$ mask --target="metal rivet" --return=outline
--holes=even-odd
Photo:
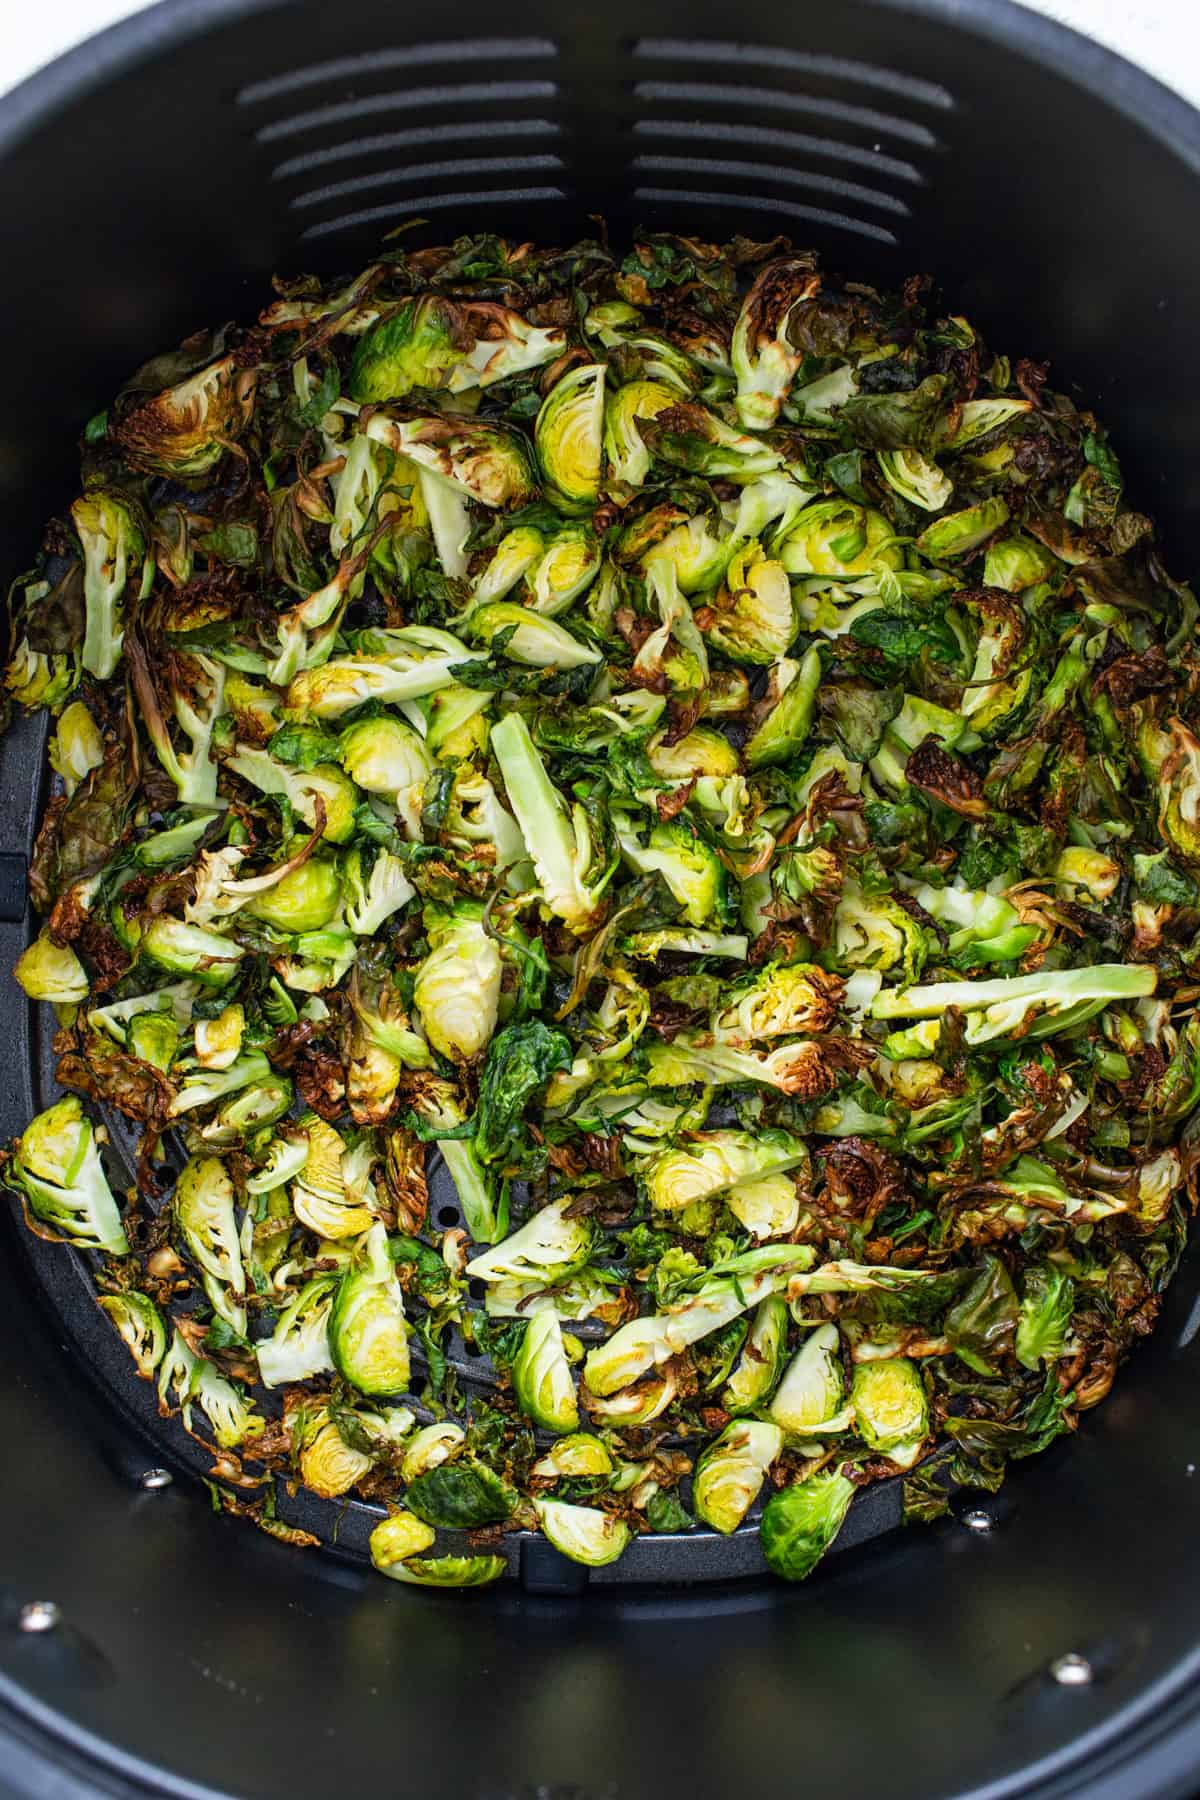
[[[962,1523],[970,1530],[977,1533],[985,1533],[992,1530],[994,1522],[991,1514],[983,1509],[972,1509],[962,1514]]]
[[[1086,1658],[1072,1651],[1056,1659],[1050,1666],[1050,1671],[1055,1681],[1064,1686],[1087,1686],[1093,1679],[1093,1667]]]
[[[145,1471],[140,1478],[140,1484],[144,1490],[157,1491],[170,1486],[174,1480],[170,1471],[160,1467],[154,1467]]]
[[[55,1629],[61,1621],[61,1612],[59,1606],[53,1601],[42,1600],[28,1603],[22,1606],[18,1618],[19,1627],[23,1632],[40,1633]]]

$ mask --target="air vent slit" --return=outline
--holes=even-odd
[[[492,65],[499,61],[536,61],[557,57],[558,51],[554,41],[541,37],[468,39],[383,49],[315,64],[247,85],[236,94],[239,106],[258,105],[307,88],[345,81],[355,81],[393,70],[468,63]]]
[[[650,173],[684,175],[691,173],[735,178],[756,184],[771,183],[793,185],[851,203],[855,202],[903,217],[909,217],[910,209],[904,201],[888,193],[859,184],[811,171],[770,164],[731,159],[637,156],[632,164],[635,170]]]
[[[850,59],[774,46],[710,40],[653,39],[643,39],[633,45],[633,57],[644,60],[685,64],[719,64],[723,70],[760,67],[856,84],[942,111],[954,110],[956,103],[950,92],[939,84],[891,69]]]
[[[787,154],[816,156],[866,170],[879,177],[886,177],[916,185],[924,185],[925,177],[913,164],[872,149],[834,139],[776,128],[703,119],[689,120],[653,118],[634,121],[632,129],[635,137],[673,139],[685,142],[697,142],[709,146],[720,143],[747,149],[776,150]]]
[[[702,191],[647,186],[635,188],[633,197],[636,201],[666,205],[697,205],[711,212],[716,203],[726,210],[733,208],[794,218],[826,228],[841,230],[893,247],[898,243],[895,233],[885,227],[826,209],[760,195],[734,192],[716,194]]]
[[[470,192],[438,193],[413,197],[406,201],[364,209],[311,226],[300,234],[300,241],[311,241],[343,231],[389,220],[420,216],[435,211],[454,207],[463,208],[488,205],[513,205],[547,201],[562,202],[568,197],[561,186],[534,186],[519,188],[503,188]]]
[[[507,119],[458,122],[373,135],[344,141],[285,159],[272,169],[272,179],[278,181],[308,174],[343,162],[363,160],[369,157],[457,143],[476,143],[485,139],[490,145],[499,139],[544,139],[562,136],[558,123],[542,118],[522,120]]]
[[[637,100],[655,104],[676,103],[694,107],[717,107],[726,114],[731,106],[744,105],[758,111],[771,108],[829,120],[886,136],[895,137],[929,150],[940,148],[938,140],[925,125],[874,109],[781,88],[732,83],[648,81],[635,83],[634,93]]]
[[[255,132],[259,141],[267,143],[376,115],[427,108],[464,107],[473,105],[516,104],[527,101],[543,102],[554,97],[558,90],[552,81],[523,81],[452,84],[397,90],[321,107],[264,125]]]
[[[419,162],[407,167],[396,167],[369,175],[360,176],[305,192],[292,198],[289,204],[292,210],[305,210],[353,195],[406,182],[496,174],[508,177],[562,171],[564,166],[561,157],[550,155],[460,158],[441,162]]]

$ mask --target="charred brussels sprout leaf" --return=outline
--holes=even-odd
[[[512,1496],[505,1484],[484,1463],[454,1462],[431,1469],[412,1480],[405,1490],[405,1502],[413,1514],[430,1526],[455,1529],[472,1529],[505,1521],[512,1510]]]

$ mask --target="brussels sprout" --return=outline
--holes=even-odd
[[[1102,852],[1075,845],[1067,845],[1059,854],[1054,871],[1055,888],[1064,899],[1080,899],[1086,904],[1102,904],[1114,894],[1122,878],[1120,862]]]
[[[793,1436],[811,1437],[822,1432],[844,1430],[849,1417],[838,1416],[844,1393],[839,1334],[836,1326],[827,1323],[810,1332],[803,1345],[786,1369],[768,1409],[769,1416],[781,1429]]]
[[[452,1060],[468,1062],[482,1055],[496,1027],[503,965],[498,944],[485,928],[481,904],[462,902],[451,915],[426,912],[426,928],[431,950],[414,977],[413,998],[425,1035],[438,1053]]]
[[[248,902],[246,912],[283,932],[298,933],[320,930],[335,916],[341,897],[341,887],[336,864],[329,858],[313,856],[301,866],[291,871],[266,892]]]
[[[92,769],[100,767],[103,761],[104,748],[102,735],[86,705],[80,701],[74,701],[63,710],[49,744],[48,754],[51,767],[62,777],[66,794],[70,797]]]
[[[589,1567],[603,1567],[618,1560],[630,1543],[632,1534],[628,1525],[614,1516],[594,1508],[569,1504],[561,1501],[538,1499],[534,1504],[542,1530],[552,1545],[569,1559]]]
[[[1005,524],[1010,516],[1007,503],[998,496],[980,502],[963,510],[937,519],[916,539],[916,549],[931,561],[963,556],[973,552]]]
[[[756,1242],[790,1235],[796,1228],[800,1215],[800,1203],[794,1179],[786,1174],[770,1174],[739,1182],[724,1197],[727,1208]]]
[[[389,1574],[407,1558],[421,1555],[435,1543],[436,1532],[412,1513],[401,1510],[378,1523],[370,1533],[369,1546],[372,1563],[381,1573]]]
[[[533,1474],[544,1480],[577,1479],[612,1475],[614,1468],[613,1458],[603,1441],[590,1433],[576,1433],[559,1438],[533,1466]]]
[[[908,503],[930,512],[940,511],[949,501],[953,492],[953,484],[936,463],[911,447],[879,451],[877,458],[881,474],[889,487]]]
[[[770,1294],[789,1287],[815,1261],[815,1252],[807,1245],[780,1245],[751,1250],[722,1264],[682,1300],[675,1302],[670,1313],[641,1317],[621,1327],[605,1344],[594,1347],[586,1357],[584,1378],[591,1393],[603,1398],[633,1383],[654,1366],[667,1361],[693,1343],[726,1326]]]
[[[753,1133],[722,1128],[694,1134],[684,1145],[666,1148],[645,1159],[638,1173],[639,1188],[658,1211],[677,1212],[698,1201],[724,1193],[741,1181],[808,1165],[808,1152],[804,1140],[778,1128]]]
[[[650,469],[650,455],[639,429],[639,422],[654,418],[678,403],[680,395],[674,387],[659,381],[640,379],[625,384],[610,394],[605,405],[604,424],[604,450],[614,478],[633,487],[640,487],[645,481]]]
[[[143,533],[128,504],[120,496],[95,487],[74,503],[70,514],[80,539],[84,561],[85,631],[82,653],[83,668],[101,681],[111,677],[120,658],[124,639],[125,602],[128,586],[143,579],[137,566],[145,554]],[[153,563],[147,564],[152,576]]]
[[[467,1460],[458,1460],[428,1469],[408,1482],[404,1501],[414,1514],[431,1526],[453,1529],[473,1529],[505,1521],[512,1511],[515,1497],[505,1483],[485,1464]]]
[[[528,604],[531,610],[544,617],[553,617],[567,610],[585,591],[598,573],[601,563],[600,543],[589,525],[576,524],[565,526],[550,539],[543,554],[528,577]]]
[[[555,383],[540,408],[534,428],[534,442],[547,498],[562,511],[574,514],[590,513],[598,497],[602,465],[605,412],[605,365],[595,363],[574,366]]]
[[[1073,1311],[1075,1290],[1072,1278],[1054,1264],[1048,1262],[1030,1268],[1025,1276],[1015,1339],[1015,1354],[1022,1367],[1035,1372],[1042,1364],[1053,1364],[1063,1353]]]
[[[226,767],[262,793],[286,799],[311,831],[317,828],[319,802],[323,812],[322,836],[332,844],[344,843],[352,836],[355,825],[356,790],[353,784],[335,763],[320,763],[311,769],[293,769],[277,761],[267,751],[240,744],[235,753],[227,759]]]
[[[423,697],[455,683],[453,669],[469,660],[470,652],[462,641],[436,628],[407,627],[402,630],[362,634],[363,646],[353,657],[331,659],[327,664],[298,673],[287,688],[287,711],[297,719],[334,719],[371,700],[396,704]],[[283,780],[257,762],[251,780],[265,792],[285,791],[281,786],[267,787],[265,782]],[[335,792],[318,783],[329,815],[331,808],[341,818]],[[301,795],[292,802],[306,819],[304,784],[293,780]],[[339,769],[337,779],[353,800],[355,790]],[[310,784],[315,771],[307,771],[305,779]],[[311,793],[306,803],[312,811]],[[335,841],[345,841],[347,831]]]
[[[178,1178],[173,1203],[174,1218],[187,1249],[202,1271],[205,1288],[216,1312],[240,1335],[245,1335],[246,1314],[243,1302],[246,1289],[234,1203],[234,1186],[218,1156],[191,1157]]]
[[[230,353],[180,382],[131,408],[110,432],[133,467],[190,484],[211,472],[244,431],[252,415],[257,379],[255,368],[239,368],[237,358]]]
[[[166,1351],[167,1335],[164,1320],[155,1303],[144,1294],[131,1290],[116,1294],[99,1296],[98,1305],[107,1315],[130,1352],[139,1376],[145,1379],[153,1379]]]
[[[813,1035],[829,1028],[836,1016],[844,984],[811,963],[776,964],[770,963],[737,980],[727,991],[723,1002],[713,1011],[711,1023],[714,1034],[725,1043],[742,1045],[794,1034]]]
[[[806,353],[796,348],[787,335],[793,313],[820,290],[820,278],[805,257],[778,257],[764,264],[744,298],[731,339],[731,363],[737,379],[736,403],[739,422],[747,430],[763,431],[773,425]]]
[[[381,1223],[374,1223],[340,1282],[329,1318],[329,1349],[339,1374],[364,1394],[378,1395],[404,1391],[409,1383],[410,1359],[402,1293],[388,1249],[386,1230]]]
[[[602,862],[601,850],[586,810],[576,802],[569,814],[550,780],[521,716],[513,711],[498,722],[491,733],[491,745],[547,907],[573,928],[585,928],[596,912],[613,865]]]
[[[221,1071],[229,1068],[236,1059],[241,1049],[245,1026],[245,1013],[241,1005],[236,1003],[226,1007],[215,1019],[197,1019],[194,1028],[194,1040],[196,1060],[203,1068]],[[141,1022],[155,1018],[166,1019],[168,1015],[143,1014]],[[135,1019],[130,1026],[131,1035],[139,1021]]]
[[[797,631],[790,584],[782,563],[767,559],[756,543],[741,547],[731,559],[721,591],[713,601],[703,628],[708,639],[732,659],[753,665],[771,664],[785,654]]]
[[[925,1389],[917,1366],[906,1358],[894,1357],[880,1361],[860,1363],[856,1366],[851,1391],[851,1406],[854,1411],[857,1431],[871,1449],[903,1467],[910,1467],[916,1460],[929,1429],[929,1415]]]
[[[295,1138],[274,1137],[267,1148],[263,1165],[245,1181],[247,1193],[253,1195],[269,1193],[291,1181],[303,1169],[308,1157],[307,1137],[298,1134]]]
[[[246,1439],[262,1431],[265,1422],[255,1413],[253,1403],[236,1384],[223,1377],[212,1363],[194,1355],[177,1329],[160,1366],[157,1387],[160,1411],[167,1412],[173,1403],[179,1405],[186,1430],[192,1431],[193,1404],[198,1402],[210,1425],[217,1444],[224,1449],[235,1449]]]
[[[1034,539],[1018,532],[991,542],[986,553],[983,578],[985,585],[1016,593],[1022,592],[1054,577],[1058,569],[1057,558]]]
[[[148,1063],[154,1069],[170,1069],[180,1048],[180,1029],[169,1012],[143,1012],[134,1016],[126,1033],[126,1046],[131,1056]]]
[[[601,662],[602,658],[598,650],[583,643],[564,627],[517,603],[502,601],[474,609],[465,622],[466,632],[490,646],[497,637],[502,641],[495,648],[513,661],[537,668],[571,669]]]
[[[879,511],[839,498],[815,501],[801,512],[789,531],[775,545],[775,552],[789,576],[824,576],[842,581],[867,575],[877,568],[896,569],[903,568],[903,551],[893,540],[892,526]]]
[[[466,1266],[466,1275],[491,1283],[511,1279],[522,1281],[536,1280],[541,1286],[551,1286],[566,1280],[586,1265],[595,1237],[595,1226],[586,1218],[567,1217],[572,1196],[564,1196],[552,1201],[531,1216],[522,1227],[494,1247],[474,1257]]]
[[[786,1301],[776,1294],[761,1301],[754,1314],[747,1336],[721,1396],[721,1402],[727,1411],[736,1415],[764,1406],[771,1395],[782,1370],[786,1356],[789,1315]]]
[[[337,1241],[358,1235],[373,1226],[374,1217],[368,1205],[363,1203],[361,1194],[350,1191],[342,1173],[346,1146],[339,1133],[315,1114],[306,1114],[298,1122],[298,1129],[307,1138],[307,1154],[303,1168],[292,1188],[293,1209],[300,1222],[319,1236]]]
[[[704,1522],[726,1535],[737,1530],[757,1497],[769,1469],[783,1449],[783,1432],[777,1425],[753,1420],[735,1420],[707,1447],[695,1467],[693,1495],[696,1512]]]
[[[552,1311],[536,1313],[528,1324],[512,1368],[513,1386],[519,1406],[536,1424],[551,1432],[568,1433],[578,1431],[579,1409],[574,1382],[564,1348],[560,1322]]]
[[[471,1588],[490,1584],[506,1573],[506,1562],[498,1555],[479,1554],[466,1556],[412,1557],[408,1561],[376,1562],[375,1566],[391,1579],[416,1585],[440,1588]]]
[[[368,437],[407,457],[461,495],[494,509],[522,506],[536,497],[534,470],[525,440],[517,433],[497,423],[441,415],[398,418],[380,408],[367,415],[361,428]],[[425,499],[432,516],[434,493],[426,486]],[[461,574],[462,569],[447,569],[448,574]]]
[[[462,1452],[465,1444],[465,1434],[460,1426],[446,1420],[425,1427],[415,1433],[406,1445],[401,1466],[401,1477],[408,1484],[431,1469],[438,1468]]]
[[[769,676],[766,700],[767,709],[745,745],[743,753],[747,768],[754,770],[787,762],[797,754],[807,738],[813,722],[821,676],[820,656],[815,647],[809,647],[800,662],[783,656],[776,661]]]
[[[726,737],[718,731],[698,725],[675,742],[667,743],[662,736],[656,735],[647,746],[647,757],[655,772],[669,780],[682,782],[694,777],[704,776],[718,778],[737,775],[739,766],[738,755]]]
[[[493,303],[459,306],[440,295],[430,294],[408,299],[369,328],[358,340],[348,379],[349,396],[359,403],[380,402],[401,398],[415,388],[461,392],[487,386],[544,363],[561,353],[565,340],[561,330],[532,327],[516,313]]]
[[[629,832],[618,832],[621,852],[627,862],[640,873],[661,875],[690,925],[701,927],[713,921],[723,922],[729,907],[728,884],[726,873],[715,851],[681,818],[653,826],[645,845]]]
[[[314,1414],[305,1416],[298,1458],[299,1471],[305,1486],[322,1498],[337,1498],[349,1491],[374,1466],[372,1457],[345,1439],[327,1409],[321,1407]],[[429,1546],[421,1543],[415,1548],[422,1549]]]
[[[235,1059],[227,1068],[219,1070],[196,1068],[185,1071],[167,1111],[169,1117],[176,1118],[227,1095],[238,1093],[262,1082],[269,1082],[273,1087],[280,1078],[273,1077],[267,1057],[259,1052],[251,1052]]]
[[[488,564],[473,584],[473,604],[479,606],[504,599],[542,559],[546,549],[546,541],[542,531],[531,525],[519,525],[509,531],[496,547]]]
[[[782,454],[757,437],[739,431],[725,422],[718,414],[693,401],[676,400],[674,406],[641,421],[641,434],[655,460],[698,476],[746,483],[781,467]]]
[[[261,1379],[269,1389],[308,1379],[334,1369],[328,1341],[329,1318],[339,1278],[335,1273],[315,1276],[303,1286],[280,1315],[270,1338],[261,1340],[254,1346]]]
[[[1002,397],[991,397],[964,402],[957,410],[957,414],[951,413],[945,416],[935,431],[935,442],[938,449],[957,450],[998,429],[1016,416],[1030,411],[1033,403],[1028,400]]]
[[[620,1429],[648,1424],[662,1415],[677,1397],[679,1384],[669,1372],[662,1375],[650,1376],[605,1395],[587,1393],[587,1406],[593,1420]]]
[[[773,1495],[766,1504],[759,1527],[764,1556],[771,1571],[786,1580],[803,1580],[811,1573],[837,1537],[856,1490],[854,1484],[837,1468],[824,1468]]]
[[[13,976],[30,999],[62,1005],[75,1004],[85,999],[89,991],[89,982],[82,965],[70,945],[59,945],[51,938],[47,929],[43,928],[38,937],[19,956],[13,968]]]
[[[428,727],[425,745],[430,754],[439,761],[460,761],[486,749],[489,729],[487,714],[491,699],[489,693],[452,684],[427,697]]]
[[[416,895],[403,861],[388,851],[355,845],[347,852],[343,866],[345,897],[345,923],[355,935],[373,936],[388,918],[405,906]]]
[[[76,1096],[68,1096],[36,1116],[20,1135],[4,1174],[5,1182],[23,1194],[29,1212],[46,1228],[40,1235],[84,1249],[94,1249],[120,1257],[130,1251],[117,1206],[106,1179],[92,1128]]]
[[[288,1077],[273,1071],[260,1077],[253,1075],[253,1070],[261,1067],[261,1058],[244,1057],[230,1067],[229,1077],[240,1081],[248,1072],[251,1076],[240,1089],[222,1103],[212,1118],[200,1127],[200,1136],[206,1144],[222,1146],[243,1146],[247,1139],[278,1121],[290,1110],[295,1091]],[[195,1104],[202,1104],[196,1089]]]
[[[342,732],[339,742],[339,759],[346,772],[357,785],[368,792],[388,796],[406,820],[419,824],[420,796],[432,771],[432,759],[419,735],[412,727],[389,715],[356,722]]]

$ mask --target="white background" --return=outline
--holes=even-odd
[[[1116,48],[1200,105],[1200,7],[1195,0],[1032,0],[1033,9],[1050,14]],[[0,0],[0,92],[10,87],[64,49],[119,18],[141,10],[140,0]]]

